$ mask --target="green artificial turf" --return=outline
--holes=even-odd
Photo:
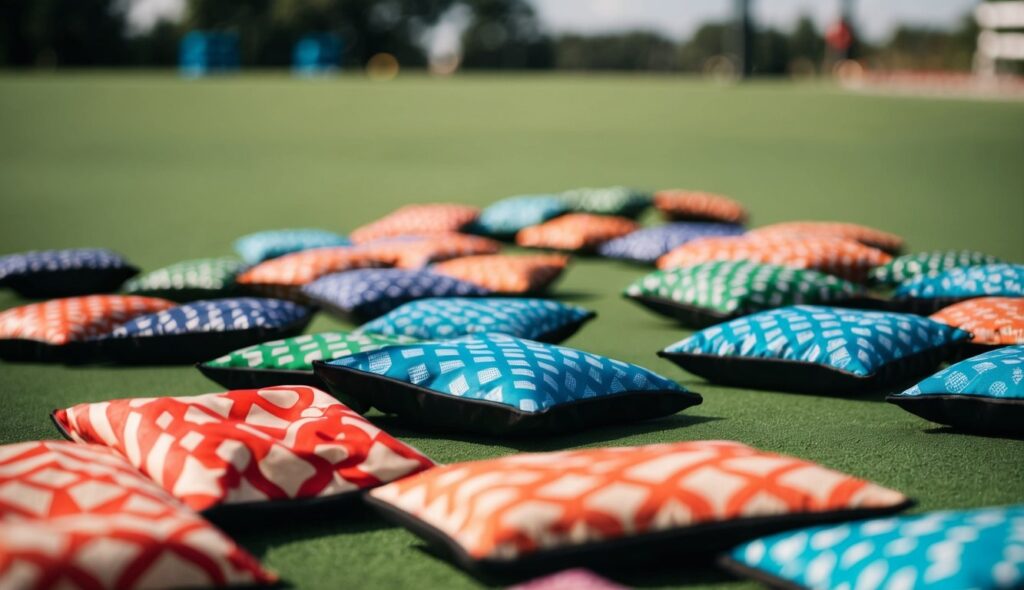
[[[750,207],[755,225],[790,219],[838,219],[869,224],[906,236],[911,249],[970,248],[1024,261],[1024,104],[907,99],[845,94],[829,86],[763,83],[726,87],[667,77],[464,77],[450,80],[411,76],[380,84],[352,76],[317,82],[267,75],[183,82],[171,74],[0,76],[0,254],[35,248],[102,246],[118,249],[146,269],[185,259],[229,254],[234,237],[267,228],[316,226],[344,232],[406,203],[443,200],[483,205],[507,195],[615,184],[702,188],[736,196]],[[384,417],[378,423],[443,463],[515,452],[698,439],[730,439],[807,458],[896,488],[919,500],[918,511],[1024,501],[1024,442],[956,434],[925,422],[873,396],[853,400],[708,386],[653,353],[687,333],[619,297],[620,290],[646,270],[606,260],[578,260],[557,288],[557,297],[596,309],[600,315],[567,344],[648,366],[705,395],[705,404],[670,418],[554,438],[502,440],[411,431]],[[296,588],[465,588],[477,582],[428,553],[418,539],[355,506],[223,523],[226,529]],[[191,394],[218,390],[191,368],[64,367],[57,365],[0,364],[0,442],[58,437],[46,415],[53,408],[116,397]],[[646,587],[746,587],[698,559],[641,572],[608,572],[618,581]],[[311,331],[342,325],[321,314]],[[0,308],[22,303],[12,293],[1,292]]]

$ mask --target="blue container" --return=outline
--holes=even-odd
[[[308,35],[302,38],[295,44],[293,52],[293,71],[298,75],[310,76],[330,74],[337,71],[341,60],[342,46],[342,38],[336,34],[330,33]]]
[[[221,74],[236,71],[239,67],[239,43],[238,34],[231,32],[190,31],[181,41],[179,55],[180,70],[183,76],[198,77],[213,74]]]

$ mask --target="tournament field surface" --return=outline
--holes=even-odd
[[[144,268],[230,252],[232,239],[247,232],[278,227],[319,227],[344,232],[410,202],[449,201],[484,205],[507,195],[616,184],[707,189],[732,195],[749,205],[755,225],[790,219],[834,219],[865,223],[906,236],[911,250],[969,247],[1024,263],[1024,103],[923,100],[847,94],[828,86],[759,83],[729,88],[671,77],[466,77],[444,80],[413,76],[378,84],[353,75],[322,82],[267,75],[184,82],[171,74],[0,76],[0,253],[42,248],[101,246],[116,249]],[[700,439],[729,439],[813,460],[897,489],[919,500],[918,511],[1024,502],[1024,441],[960,435],[929,424],[874,396],[842,398],[744,390],[707,385],[653,354],[688,333],[622,299],[619,292],[647,269],[599,259],[577,259],[553,294],[600,313],[566,344],[650,367],[705,395],[704,404],[669,418],[551,438],[505,440],[413,431],[378,415],[378,424],[444,463],[517,452]],[[479,583],[426,551],[423,542],[356,506],[264,515],[221,525],[296,588],[473,588]],[[64,367],[57,365],[0,364],[0,443],[59,437],[47,415],[54,408],[117,397],[195,394],[219,390],[191,367],[157,368]],[[622,583],[644,587],[753,587],[720,574],[704,559],[644,572],[604,572]],[[345,326],[321,314],[310,331]],[[0,292],[0,309],[23,303],[10,292]]]

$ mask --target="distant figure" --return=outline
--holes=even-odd
[[[239,67],[239,42],[237,33],[228,32],[190,31],[181,41],[179,53],[180,70],[183,75],[189,77],[198,77],[213,74],[221,74],[236,71]]]

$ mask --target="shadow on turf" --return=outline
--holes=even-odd
[[[1024,435],[1022,435],[1006,432],[981,432],[958,428],[951,426],[937,426],[922,430],[926,434],[933,435],[937,434],[942,435],[957,435],[973,437],[995,438],[1009,440],[1024,440]]]

